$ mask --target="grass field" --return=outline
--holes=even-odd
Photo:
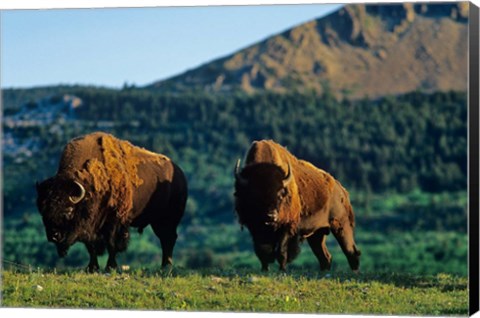
[[[326,274],[304,270],[290,270],[285,274],[275,270],[265,274],[256,271],[240,269],[208,270],[194,271],[178,268],[168,271],[137,270],[108,274],[86,274],[80,271],[59,273],[38,271],[27,272],[3,271],[2,276],[2,307],[129,309],[141,309],[187,311],[281,312],[298,313],[427,315],[468,315],[468,299],[467,278],[444,274],[429,276],[418,276],[410,274],[380,273],[363,273],[356,275],[352,273],[335,272]]]

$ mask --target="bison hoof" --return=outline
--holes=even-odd
[[[99,266],[97,265],[90,265],[86,268],[86,272],[89,273],[95,273],[99,272]]]
[[[116,259],[110,258],[107,262],[105,269],[106,272],[109,273],[113,271],[116,271],[118,266],[115,260]]]
[[[116,267],[110,266],[106,266],[105,268],[105,272],[109,273],[117,271],[117,267],[115,266]]]
[[[168,266],[172,267],[173,265],[173,261],[172,257],[165,257],[162,261],[162,268],[164,268]]]

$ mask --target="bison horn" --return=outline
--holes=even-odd
[[[80,202],[85,196],[86,191],[85,190],[85,189],[79,182],[75,181],[73,182],[79,187],[80,191],[80,195],[75,197],[69,196],[69,200],[74,204],[76,204]]]
[[[240,184],[245,185],[248,183],[248,180],[242,177],[241,176],[240,171],[241,159],[238,159],[236,163],[234,172],[235,176],[235,178]]]
[[[283,180],[283,187],[287,187],[290,182],[291,182],[293,178],[293,173],[292,175],[290,161],[288,161],[287,165],[288,170],[286,175],[284,179]]]

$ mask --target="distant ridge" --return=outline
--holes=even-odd
[[[302,24],[230,55],[166,80],[154,82],[146,88],[162,91],[180,92],[193,90],[227,94],[239,91],[249,93],[265,91],[285,92],[295,90],[301,91],[312,90],[321,94],[327,89],[339,96],[356,98],[367,97],[373,98],[388,95],[394,95],[416,90],[428,92],[454,90],[466,91],[467,87],[468,10],[470,5],[466,2],[450,3],[415,3],[393,4],[351,4],[325,17]]]

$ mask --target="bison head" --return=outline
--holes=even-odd
[[[235,169],[235,200],[236,210],[240,219],[240,223],[248,225],[255,224],[265,226],[276,225],[281,211],[290,209],[288,196],[292,190],[290,186],[293,179],[290,163],[287,164],[287,173],[278,165],[267,163],[260,163],[249,165],[240,171],[240,160],[238,160]]]
[[[36,184],[37,196],[37,207],[41,215],[46,231],[48,241],[55,243],[59,256],[64,257],[67,253],[68,249],[77,239],[77,234],[75,230],[78,225],[82,213],[81,202],[85,197],[85,188],[77,181],[70,179],[56,176]]]
[[[235,207],[241,224],[246,225],[252,235],[255,253],[261,261],[263,270],[268,270],[268,264],[273,262],[277,258],[282,267],[286,265],[281,261],[283,257],[287,263],[292,260],[299,254],[299,247],[298,236],[294,234],[295,215],[291,212],[300,209],[292,202],[299,203],[293,199],[298,197],[297,189],[290,163],[288,161],[286,173],[279,165],[268,163],[257,163],[248,165],[240,172],[240,159],[235,166]]]

